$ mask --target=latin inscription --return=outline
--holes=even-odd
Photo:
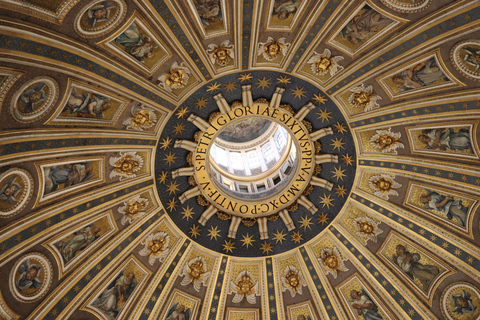
[[[196,178],[203,195],[211,201],[219,210],[236,215],[260,215],[271,214],[280,210],[293,203],[298,196],[300,196],[310,180],[314,166],[314,150],[313,145],[306,128],[289,113],[280,109],[271,108],[267,106],[259,105],[252,105],[254,106],[237,108],[227,113],[220,116],[213,121],[210,126],[203,134],[198,143],[194,156],[195,161],[194,165]],[[271,118],[281,123],[288,129],[298,142],[299,152],[299,168],[297,176],[293,179],[291,184],[284,188],[283,193],[260,203],[235,201],[222,193],[208,177],[206,173],[208,156],[207,151],[210,144],[218,131],[230,122],[244,116],[261,116]]]

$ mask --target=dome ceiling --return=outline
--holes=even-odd
[[[480,65],[480,1],[372,0],[361,1],[209,0],[105,0],[10,0],[0,2],[0,275],[0,319],[249,319],[334,319],[476,319],[480,317],[479,174],[478,124]],[[211,179],[207,156],[211,141],[227,124],[250,117],[277,122],[291,134],[299,155],[293,178],[264,196],[234,198]],[[247,129],[256,138],[265,128]]]

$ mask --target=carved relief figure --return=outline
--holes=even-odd
[[[459,225],[464,227],[466,225],[468,216],[468,208],[462,204],[462,200],[456,200],[452,197],[439,194],[435,191],[432,191],[425,189],[426,193],[420,196],[420,201],[424,204],[426,209],[430,209],[438,211],[443,213],[447,219],[451,220],[453,219]]]
[[[239,272],[235,281],[236,282],[230,281],[229,287],[231,292],[235,294],[232,300],[233,303],[237,303],[241,302],[244,298],[251,304],[256,304],[256,295],[259,295],[259,285],[258,281],[255,281],[251,272],[247,270]]]
[[[396,74],[392,77],[392,81],[400,91],[406,91],[419,88],[428,86],[436,83],[440,83],[449,81],[449,79],[443,72],[439,66],[435,58],[433,56],[427,60],[420,63],[412,67],[406,69]]]
[[[158,44],[148,35],[139,31],[135,22],[133,22],[127,29],[114,40],[114,42],[123,46],[125,51],[140,62],[144,64],[146,59],[152,59],[154,55],[154,51],[158,48]]]
[[[380,222],[377,222],[370,218],[365,216],[366,217],[358,217],[353,220],[353,224],[356,231],[356,235],[363,239],[366,245],[369,239],[376,243],[377,241],[377,236],[383,232],[379,227]]]
[[[416,253],[412,253],[408,251],[406,245],[400,245],[400,244],[396,246],[396,254],[392,255],[392,259],[411,279],[417,279],[421,284],[424,290],[428,292],[430,286],[435,278],[439,273],[439,267],[432,265],[425,265],[419,262],[421,258],[420,254]]]
[[[55,245],[59,248],[59,249],[64,260],[64,263],[67,264],[71,260],[79,253],[95,242],[96,239],[100,236],[99,234],[101,230],[99,227],[94,224],[92,224],[73,233],[73,236],[65,238]]]
[[[168,255],[170,251],[169,242],[170,244],[170,236],[166,233],[162,231],[157,233],[148,235],[146,239],[141,243],[145,247],[138,252],[142,256],[149,256],[149,264],[153,266],[156,260],[159,260],[159,262],[163,262]]]
[[[170,92],[174,89],[180,89],[186,86],[187,82],[188,83],[190,71],[186,65],[182,62],[181,64],[174,62],[171,67],[169,72],[164,74],[158,78],[158,82],[166,91]]]
[[[272,14],[272,15],[276,15],[280,20],[284,20],[295,14],[297,10],[299,4],[299,0],[275,0],[274,7]]]
[[[149,203],[148,199],[143,198],[139,195],[138,195],[124,202],[123,205],[118,208],[119,213],[123,214],[121,221],[122,225],[129,223],[131,223],[145,214],[145,210]]]
[[[470,150],[472,149],[472,146],[470,138],[470,130],[463,128],[456,130],[452,128],[437,128],[435,129],[428,129],[422,130],[422,133],[418,137],[419,140],[425,144],[426,144],[425,149],[457,151]]]
[[[319,259],[320,264],[326,275],[331,273],[336,280],[338,271],[347,271],[349,270],[345,265],[344,261],[347,261],[347,259],[343,258],[339,250],[335,246],[333,249],[327,248],[322,249]]]
[[[349,95],[348,100],[349,104],[354,108],[359,108],[366,112],[380,107],[376,100],[381,100],[381,97],[374,93],[373,92],[373,88],[370,84],[366,88],[362,82],[361,84],[354,87],[349,91],[353,93]]]
[[[120,182],[124,178],[132,178],[136,177],[135,172],[139,171],[143,167],[144,161],[142,157],[135,152],[121,152],[119,157],[110,157],[109,162],[113,168],[109,176],[111,178],[119,177]]]
[[[180,302],[175,302],[169,310],[166,316],[165,320],[189,320],[191,316],[191,309],[189,308],[187,309],[184,305],[179,303]]]
[[[378,312],[378,308],[363,289],[360,291],[352,290],[350,294],[351,298],[350,300],[352,308],[356,310],[357,314],[362,316],[366,320],[383,320],[383,318]]]
[[[209,53],[213,64],[216,63],[222,67],[223,67],[229,64],[234,58],[234,47],[232,43],[231,45],[229,40],[226,40],[220,44],[220,46],[213,44],[208,45],[208,48],[207,53]]]
[[[142,131],[148,129],[152,127],[156,124],[157,120],[157,116],[153,109],[147,107],[135,105],[131,110],[131,117],[127,119],[123,122],[124,128],[128,130]]]
[[[395,189],[399,189],[402,185],[394,181],[395,176],[387,174],[382,174],[378,175],[375,175],[369,178],[369,187],[373,190],[375,195],[384,199],[388,200],[390,195],[397,196],[399,195]]]
[[[111,108],[110,98],[96,93],[83,91],[83,93],[77,88],[72,88],[71,92],[66,105],[63,110],[69,116],[88,118],[103,118],[105,111]]]
[[[348,23],[340,32],[340,36],[345,40],[349,41],[354,47],[358,47],[362,44],[367,41],[384,28],[391,24],[393,21],[389,18],[384,16],[366,4]]]
[[[383,153],[395,152],[397,148],[404,149],[404,144],[399,141],[401,137],[401,133],[397,132],[395,133],[391,131],[391,128],[388,128],[388,130],[376,130],[376,134],[370,138],[370,144],[376,148],[381,149]]]
[[[314,55],[306,62],[311,65],[311,70],[315,75],[322,76],[329,73],[332,78],[337,72],[343,70],[343,66],[339,66],[338,62],[345,59],[341,56],[332,56],[330,49],[325,49],[322,55],[314,51]]]
[[[79,162],[77,163],[68,164],[60,165],[54,165],[50,167],[45,168],[44,174],[45,178],[44,193],[45,195],[51,192],[56,191],[60,188],[66,188],[87,181],[95,176],[94,171],[93,162]]]
[[[209,25],[214,24],[222,20],[222,13],[221,9],[220,0],[193,0],[196,9],[198,13],[203,24],[208,26]]]
[[[290,43],[286,43],[286,38],[282,37],[275,41],[272,37],[268,37],[266,42],[259,42],[258,47],[258,56],[262,55],[265,60],[270,61],[274,61],[280,54],[286,56]]]
[[[186,286],[191,283],[196,291],[199,292],[202,285],[205,286],[210,276],[211,272],[207,270],[207,263],[203,257],[196,257],[186,263],[185,264],[182,271],[180,275],[184,278],[181,283],[182,286]]]
[[[293,298],[297,293],[302,295],[302,287],[306,285],[304,277],[302,272],[298,270],[293,266],[287,266],[285,269],[281,278],[281,282],[283,286],[283,291],[288,290]]]
[[[101,311],[111,319],[115,319],[121,311],[133,292],[137,284],[137,280],[134,272],[125,270],[116,277],[102,293],[92,304],[94,306],[101,310]]]

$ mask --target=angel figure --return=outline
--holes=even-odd
[[[234,47],[232,43],[231,45],[229,40],[226,40],[219,45],[221,46],[218,46],[214,44],[209,44],[208,47],[207,53],[209,53],[213,65],[215,63],[223,67],[227,65],[228,63],[234,59]]]
[[[292,298],[297,294],[302,295],[302,287],[307,285],[302,272],[298,270],[293,266],[287,266],[285,269],[283,274],[281,278],[281,282],[283,286],[283,291],[289,290]]]
[[[424,129],[418,137],[418,139],[426,145],[425,149],[442,150],[440,151],[452,150],[456,150],[461,151],[471,149],[472,144],[470,138],[470,132],[468,129],[464,128],[459,129],[456,133],[453,128],[438,128],[434,129]]]
[[[46,95],[44,89],[47,84],[41,82],[34,87],[26,91],[21,94],[20,98],[24,113],[31,113],[35,111],[35,108],[46,100]]]
[[[16,286],[19,290],[36,289],[40,288],[44,283],[39,279],[39,275],[43,267],[39,265],[33,264],[29,261],[31,260],[27,258],[19,268],[18,273],[20,273],[20,278],[15,282]]]
[[[422,285],[424,291],[428,292],[429,287],[433,282],[436,277],[440,272],[438,267],[433,265],[426,265],[419,262],[421,258],[420,254],[416,253],[412,253],[408,250],[406,245],[400,244],[396,246],[396,253],[392,255],[392,259],[401,269],[404,272],[412,279],[417,279]]]
[[[19,201],[19,200],[15,198],[21,193],[24,188],[17,182],[18,176],[15,176],[8,179],[4,182],[4,184],[0,190],[0,200],[8,204],[11,204]]]
[[[402,185],[394,181],[395,175],[381,174],[379,175],[375,175],[370,178],[368,183],[370,188],[374,190],[374,195],[375,195],[388,201],[390,195],[397,196],[399,195],[395,189],[399,189]]]
[[[125,51],[140,62],[145,63],[145,59],[152,59],[154,54],[153,51],[159,47],[151,38],[151,37],[145,34],[140,34],[135,22],[133,22],[127,29],[114,40],[116,44],[117,43],[125,47]]]
[[[259,285],[258,281],[255,281],[251,272],[247,270],[244,270],[239,273],[236,278],[235,282],[231,281],[229,285],[230,289],[230,293],[234,293],[235,294],[232,300],[233,303],[240,303],[244,298],[251,304],[256,304],[256,296],[259,296]]]
[[[181,89],[187,85],[189,78],[189,74],[192,72],[188,68],[183,62],[179,64],[175,61],[172,65],[169,72],[164,74],[158,78],[157,83],[170,93],[174,89]]]
[[[127,223],[131,223],[145,214],[145,210],[149,203],[148,199],[142,198],[139,194],[122,203],[124,204],[118,208],[118,212],[123,215],[121,221],[122,225],[126,225]]]
[[[103,1],[89,8],[86,12],[87,16],[85,20],[90,27],[94,28],[97,23],[101,23],[103,22],[110,21],[111,10],[115,9],[117,6],[116,4],[110,1]]]
[[[67,164],[64,165],[54,166],[46,169],[45,174],[45,194],[55,191],[59,188],[60,185],[63,185],[63,187],[67,187],[81,183],[90,179],[94,176],[93,169],[91,162],[85,162],[81,163]]]
[[[299,2],[298,0],[275,0],[273,12],[274,15],[277,15],[278,19],[283,20],[288,19],[289,15],[294,15],[297,9]]]
[[[191,309],[189,308],[187,309],[184,305],[179,303],[180,302],[175,302],[172,306],[168,311],[165,320],[189,320],[191,316]]]
[[[337,271],[347,271],[349,270],[345,265],[344,261],[347,261],[347,259],[342,257],[342,256],[338,249],[335,246],[333,249],[327,248],[322,249],[320,256],[318,259],[322,268],[327,276],[330,272],[336,280],[337,276]]]
[[[181,283],[182,286],[186,286],[192,282],[194,288],[198,293],[200,290],[202,285],[206,287],[206,283],[210,276],[211,272],[207,270],[207,264],[204,258],[199,256],[187,262],[186,262],[180,275],[180,276],[184,277]]]
[[[452,303],[454,307],[452,311],[459,315],[464,314],[474,314],[477,307],[473,305],[471,297],[471,294],[466,292],[464,289],[461,294],[452,295]]]
[[[258,47],[258,56],[263,55],[263,58],[268,61],[273,61],[277,58],[280,53],[285,56],[291,43],[286,43],[286,38],[282,37],[275,41],[272,37],[268,37],[265,43],[259,42]]]
[[[142,256],[149,256],[149,264],[153,267],[155,260],[159,260],[159,262],[163,262],[168,255],[170,251],[169,243],[170,241],[170,237],[166,232],[161,231],[154,234],[152,233],[140,244],[145,246],[144,248],[138,252]]]
[[[222,20],[222,13],[220,5],[220,0],[194,0],[194,4],[197,11],[203,24],[208,25],[215,23]]]
[[[332,56],[330,49],[324,49],[324,52],[321,54],[314,51],[313,56],[306,62],[311,65],[311,70],[315,75],[322,76],[329,73],[332,78],[337,72],[343,70],[343,66],[339,66],[338,62],[345,59],[341,56]]]
[[[112,179],[118,176],[120,181],[124,178],[135,178],[136,176],[135,172],[139,171],[143,166],[144,162],[143,158],[134,151],[128,152],[120,152],[120,156],[116,157],[109,157],[109,163],[113,168],[109,175],[110,179]]]
[[[75,114],[76,117],[97,118],[103,118],[104,116],[103,112],[107,110],[111,107],[110,98],[100,95],[96,93],[88,92],[81,94],[74,88],[71,92],[66,105],[63,110],[63,112],[70,112],[70,114]]]
[[[153,109],[146,107],[142,105],[135,105],[131,110],[131,117],[125,120],[123,123],[124,128],[128,130],[142,131],[150,128],[154,126],[157,121],[157,116]]]
[[[93,306],[97,307],[104,313],[113,319],[115,319],[121,311],[128,300],[134,291],[137,285],[137,280],[134,272],[129,272],[125,271],[117,276],[102,293],[93,303]]]
[[[370,138],[370,143],[373,147],[381,149],[382,153],[386,153],[393,152],[396,154],[396,149],[399,148],[404,149],[404,144],[398,140],[402,137],[400,132],[393,133],[389,127],[387,130],[376,130],[376,134]]]
[[[371,84],[366,88],[362,82],[361,84],[354,87],[349,91],[353,93],[348,97],[348,101],[352,107],[357,108],[363,108],[363,111],[366,112],[380,107],[376,101],[383,99],[373,92],[373,88]]]
[[[73,237],[72,237],[66,241],[60,241],[57,245],[59,248],[65,263],[66,264],[75,257],[77,253],[82,251],[98,239],[99,235],[98,235],[101,230],[98,226],[92,224],[81,229],[74,233]]]
[[[350,294],[351,298],[350,300],[352,308],[356,310],[357,314],[363,316],[364,320],[383,320],[383,317],[378,313],[378,309],[377,305],[373,302],[363,288],[360,291],[356,290],[352,290]]]
[[[468,216],[468,207],[464,206],[462,200],[456,200],[450,196],[445,196],[440,194],[436,192],[425,189],[425,194],[420,195],[420,201],[424,206],[425,209],[435,210],[444,214],[447,219],[451,220],[454,218],[457,223],[458,224],[463,227],[466,225]]]

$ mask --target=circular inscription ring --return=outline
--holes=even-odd
[[[250,218],[254,215],[258,217],[271,215],[289,206],[300,196],[308,185],[313,174],[315,163],[314,159],[315,155],[314,145],[305,126],[288,112],[282,109],[271,108],[267,105],[255,104],[249,107],[239,107],[219,116],[211,122],[209,127],[203,133],[194,152],[194,169],[196,182],[203,196],[219,210],[237,216]],[[296,145],[298,164],[292,180],[282,190],[266,198],[257,201],[234,199],[220,188],[210,179],[209,153],[212,143],[222,128],[244,116],[253,116],[266,118],[282,125],[289,131]]]

